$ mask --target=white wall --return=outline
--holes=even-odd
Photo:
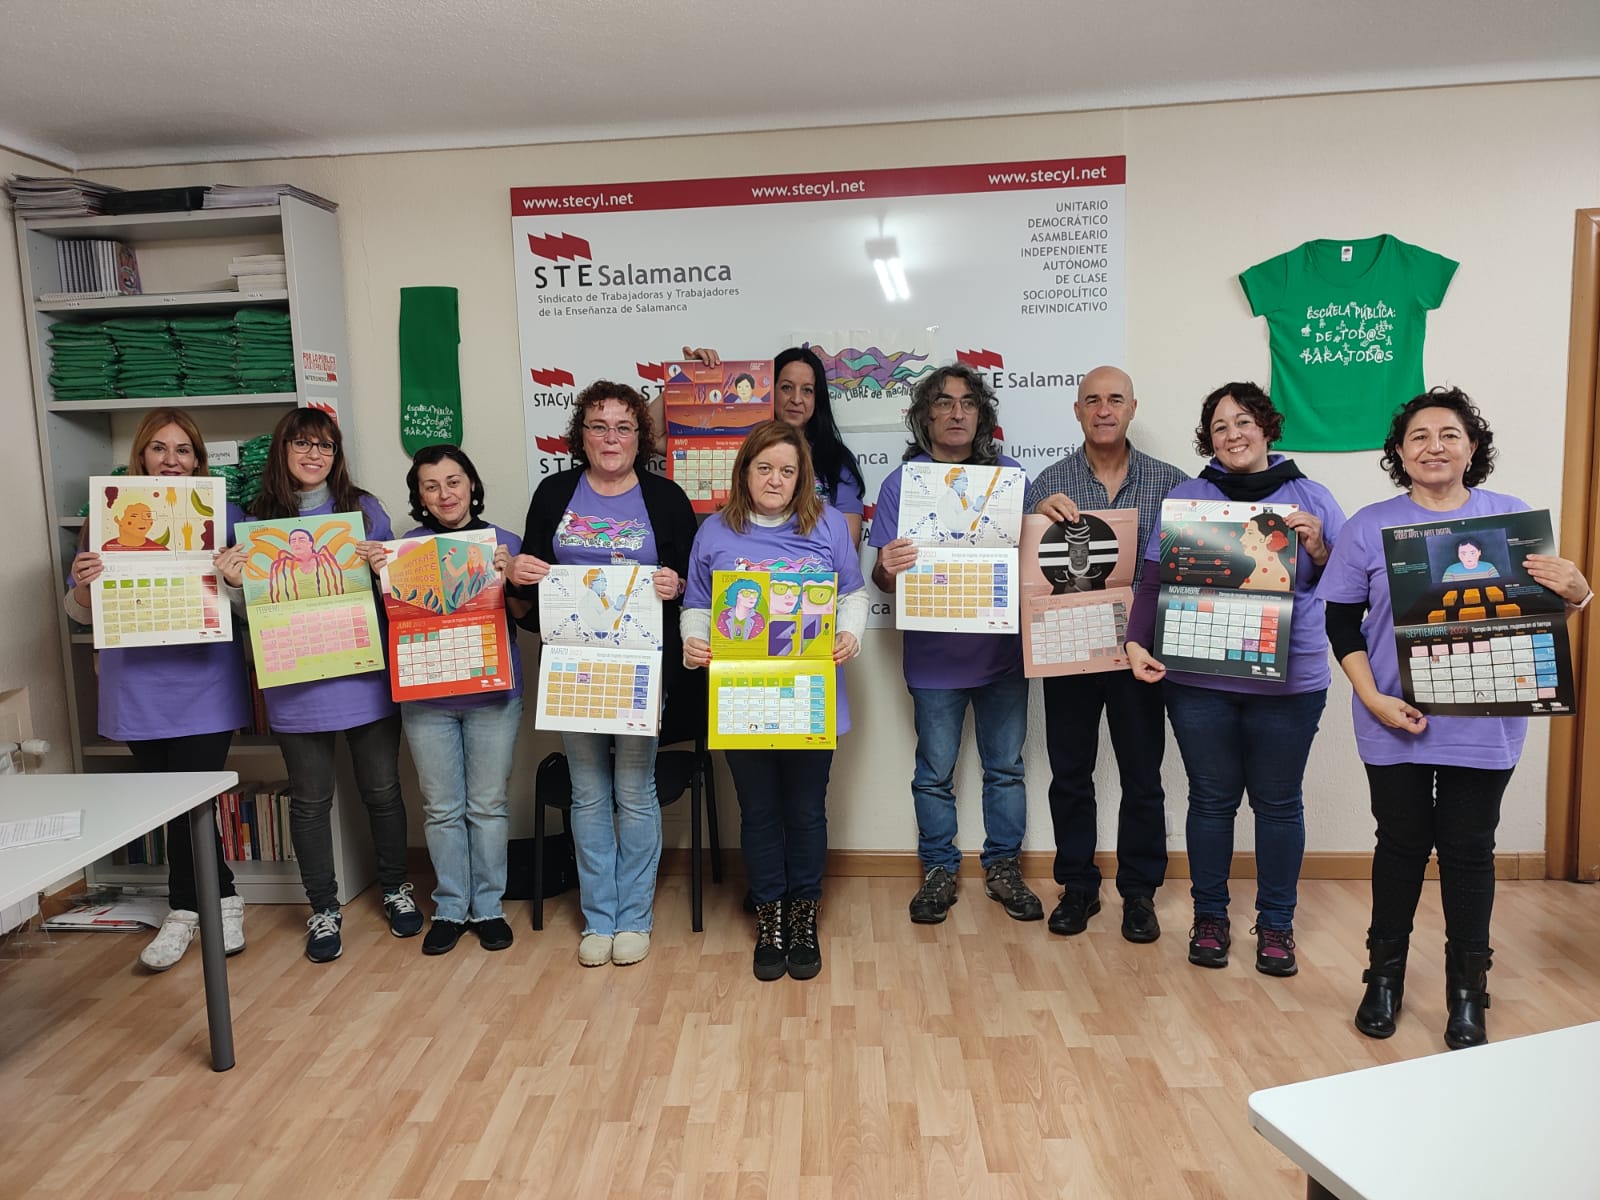
[[[6,414],[6,435],[0,439],[0,469],[8,483],[5,566],[0,587],[0,690],[28,687],[34,736],[47,739],[53,748],[42,769],[57,771],[71,770],[67,715],[55,608],[61,592],[52,576],[45,505],[19,273],[17,245],[8,218],[6,233],[0,235],[0,410]],[[14,174],[59,175],[61,170],[0,148],[0,178]]]
[[[492,518],[517,527],[526,499],[515,300],[507,233],[507,189],[513,186],[1127,153],[1129,367],[1142,402],[1133,433],[1142,448],[1194,470],[1189,438],[1201,396],[1219,381],[1268,377],[1265,326],[1250,317],[1234,278],[1241,269],[1312,237],[1393,233],[1463,262],[1446,302],[1429,325],[1427,380],[1463,385],[1483,404],[1505,453],[1492,485],[1540,505],[1558,506],[1573,210],[1600,202],[1600,81],[1578,81],[846,129],[98,172],[123,186],[289,180],[340,201],[353,368],[356,477],[402,514],[406,460],[398,443],[396,338],[399,287],[432,284],[460,288],[467,445],[486,477]],[[837,848],[903,850],[916,842],[907,788],[912,759],[909,703],[899,676],[899,635],[876,631],[848,677],[858,723],[835,760],[830,841]],[[1365,850],[1372,844],[1365,778],[1356,759],[1343,683],[1337,681],[1306,778],[1311,850]],[[1499,846],[1508,851],[1543,849],[1546,740],[1537,726],[1507,799]],[[1302,465],[1353,509],[1390,493],[1373,453],[1301,456]],[[1030,849],[1051,848],[1041,707],[1035,703],[1029,741]],[[965,847],[981,844],[977,761],[969,746],[959,774]],[[556,741],[527,728],[518,764],[518,795],[531,789],[531,767]],[[1181,846],[1184,778],[1174,747],[1166,769],[1176,846]],[[1101,794],[1116,793],[1110,746],[1102,741]],[[0,338],[20,338],[12,300],[0,307]],[[657,360],[677,347],[643,346],[622,353]],[[724,828],[737,831],[732,789],[724,788]],[[1077,437],[1062,396],[1063,441]],[[1111,844],[1112,811],[1102,812],[1102,845]],[[679,845],[687,841],[682,815],[671,817]]]

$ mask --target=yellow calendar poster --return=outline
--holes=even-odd
[[[836,744],[837,670],[832,660],[836,625],[837,577],[831,573],[795,572],[718,571],[713,573],[709,745],[715,748],[833,748]]]

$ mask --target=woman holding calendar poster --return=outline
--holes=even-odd
[[[241,646],[236,641],[104,649],[98,652],[98,730],[104,738],[126,742],[139,772],[223,770],[234,731],[252,723],[249,687]],[[141,962],[151,971],[165,971],[178,962],[197,932],[198,914],[189,817],[185,813],[166,825],[169,911],[154,939],[140,954]],[[157,408],[145,414],[134,434],[127,470],[135,477],[209,476],[206,444],[195,421],[184,409]],[[103,572],[103,558],[83,542],[72,563],[63,605],[71,621],[92,625],[93,583]],[[230,956],[244,949],[243,906],[217,833],[214,848],[221,891],[224,947]],[[235,524],[246,517],[234,504],[227,504],[227,540],[231,543]],[[215,554],[217,568],[243,559],[236,547]]]
[[[808,447],[802,430],[775,419],[751,430],[735,460],[727,505],[704,523],[693,544],[682,616],[683,656],[685,666],[702,669],[711,665],[711,638],[714,571],[739,569],[835,573],[839,579],[834,663],[843,664],[858,653],[867,615],[867,601],[857,553],[842,515],[817,497]],[[812,978],[821,971],[817,926],[827,845],[826,796],[833,752],[829,749],[724,750],[737,789],[741,811],[741,842],[757,921],[753,968],[757,979]],[[837,696],[837,731],[842,736],[850,727],[848,705],[841,680]]]
[[[344,734],[359,792],[368,815],[386,918],[393,936],[410,937],[422,932],[422,917],[406,878],[406,813],[399,780],[398,755],[402,724],[386,671],[371,672],[264,688],[263,695],[271,727],[282,751],[289,776],[291,837],[312,914],[308,921],[306,956],[314,963],[330,962],[342,955],[342,913],[338,901],[331,819],[335,788],[335,751],[338,734]],[[264,520],[360,512],[365,536],[356,549],[370,563],[382,561],[384,551],[380,543],[393,537],[390,519],[377,499],[351,481],[338,422],[316,408],[297,408],[284,415],[274,431],[253,515]],[[240,586],[243,563],[224,577],[232,587]]]
[[[424,832],[435,873],[434,914],[421,949],[426,956],[449,953],[469,927],[486,951],[509,948],[514,938],[501,908],[506,885],[509,822],[507,784],[523,707],[521,658],[514,636],[508,652],[513,683],[511,691],[405,701],[399,709],[423,796]],[[401,537],[425,537],[463,530],[494,530],[493,571],[504,576],[521,546],[521,537],[483,519],[486,492],[473,462],[458,446],[439,444],[418,449],[407,477],[411,516],[421,524]],[[488,574],[478,546],[472,545],[463,576]],[[529,601],[507,595],[506,610],[513,620],[526,616]],[[458,604],[478,591],[467,577],[458,588]]]
[[[1494,467],[1493,433],[1469,397],[1459,390],[1440,388],[1412,399],[1395,414],[1380,461],[1404,494],[1367,506],[1351,517],[1317,592],[1327,604],[1327,631],[1334,653],[1352,685],[1356,742],[1369,779],[1371,808],[1377,824],[1365,990],[1354,1018],[1357,1029],[1372,1038],[1392,1036],[1403,997],[1409,939],[1429,857],[1436,849],[1446,933],[1446,1043],[1452,1050],[1486,1042],[1487,976],[1492,956],[1489,937],[1494,891],[1494,845],[1502,797],[1523,749],[1527,718],[1425,715],[1402,698],[1390,588],[1383,554],[1382,529],[1454,517],[1469,518],[1528,511],[1522,500],[1480,487]],[[1566,599],[1570,612],[1585,607],[1594,595],[1578,566],[1555,555],[1527,555],[1523,564],[1535,581]]]
[[[774,418],[802,431],[810,452],[817,496],[844,515],[853,543],[859,545],[863,523],[865,484],[855,456],[844,443],[834,417],[825,367],[817,353],[808,347],[787,347],[774,358]],[[715,368],[722,360],[715,349],[684,347],[683,354]],[[652,413],[661,413],[660,400],[652,401]],[[664,431],[657,450],[665,452]]]
[[[1128,629],[1126,650],[1136,679],[1165,685],[1168,714],[1190,780],[1186,829],[1194,915],[1187,956],[1196,966],[1226,967],[1231,940],[1228,885],[1236,814],[1246,792],[1254,815],[1257,870],[1256,970],[1271,976],[1291,976],[1297,971],[1293,925],[1305,838],[1302,780],[1331,677],[1324,642],[1322,607],[1314,587],[1345,522],[1343,511],[1328,489],[1306,478],[1293,461],[1269,450],[1281,433],[1283,418],[1264,391],[1253,383],[1235,381],[1207,395],[1195,433],[1195,450],[1211,459],[1198,478],[1178,483],[1167,499],[1224,500],[1276,507],[1246,520],[1239,537],[1244,558],[1254,566],[1242,587],[1287,587],[1293,540],[1293,619],[1290,625],[1286,678],[1275,680],[1168,670],[1145,647],[1153,644],[1160,579],[1161,529],[1153,531]]]
[[[680,486],[647,470],[653,439],[648,404],[633,387],[599,380],[580,391],[574,403],[566,441],[575,465],[542,481],[531,500],[520,553],[512,558],[508,580],[519,588],[537,586],[549,573],[551,563],[593,567],[630,563],[655,565],[652,584],[663,605],[663,657],[670,703],[670,668],[679,658],[676,609],[697,525],[692,505]],[[562,733],[572,784],[571,830],[573,834],[584,926],[577,953],[582,966],[632,965],[648,955],[656,877],[662,846],[661,814],[655,787],[656,737],[568,731]],[[587,588],[581,612],[604,607],[604,596]],[[520,623],[529,630],[539,629],[539,609],[535,602]]]

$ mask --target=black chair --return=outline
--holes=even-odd
[[[702,795],[711,857],[712,882],[722,883],[722,862],[712,759],[706,744],[708,705],[706,672],[679,669],[668,672],[669,698],[664,705],[655,766],[655,779],[659,805],[664,809],[687,793],[691,796],[691,912],[693,932],[703,932],[702,903]],[[543,870],[547,807],[561,809],[569,830],[572,792],[569,764],[563,753],[551,753],[540,764],[536,772],[532,905],[532,929],[543,929]],[[688,742],[693,748],[670,749]]]

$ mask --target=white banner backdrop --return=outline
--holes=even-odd
[[[919,375],[954,359],[981,370],[999,398],[1005,449],[1033,475],[1082,440],[1070,409],[1080,377],[1099,363],[1121,364],[1125,348],[1124,157],[1109,157],[772,176],[512,189],[510,194],[530,487],[569,464],[563,437],[576,391],[598,377],[629,383],[652,397],[660,386],[660,363],[681,357],[682,346],[709,346],[728,358],[770,358],[786,345],[809,341],[827,366],[835,414],[866,475],[868,505],[907,445],[898,418]],[[879,280],[896,257],[903,271],[906,295]],[[892,607],[877,597],[874,623],[892,623]]]

